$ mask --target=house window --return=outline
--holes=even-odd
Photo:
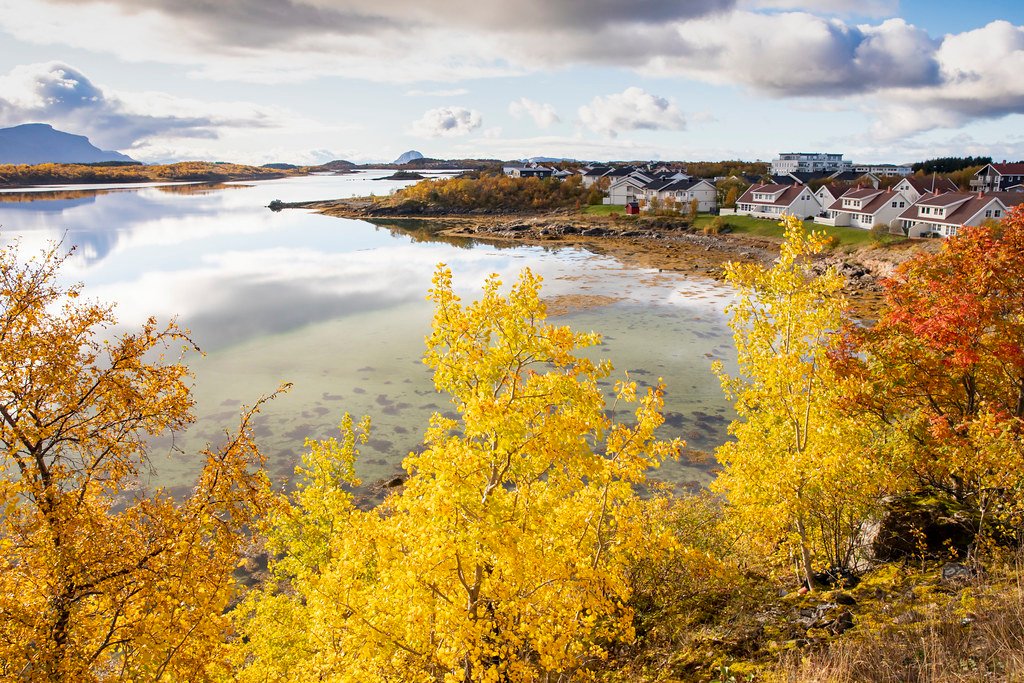
[[[872,224],[873,222],[873,216],[871,215],[864,215],[863,218],[863,223],[868,224]]]
[[[891,207],[893,208],[897,208],[897,203],[898,202],[894,201],[891,203]]]
[[[992,210],[990,209],[985,211],[985,217],[987,218],[991,218],[992,216]]]
[[[1001,210],[996,209],[994,212],[994,217],[999,218],[1001,215]]]
[[[905,208],[905,204],[906,205],[904,201],[900,201],[899,204],[899,208]]]

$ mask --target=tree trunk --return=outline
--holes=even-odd
[[[815,582],[813,574],[811,556],[806,529],[802,515],[798,515],[796,523],[800,541],[801,562],[804,575],[805,582],[809,591],[814,591],[815,587]]]

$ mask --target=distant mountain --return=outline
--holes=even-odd
[[[275,170],[291,170],[299,168],[294,164],[278,162],[263,164],[261,168],[267,168]]]
[[[575,159],[564,158],[544,157],[532,157],[524,160],[531,163],[545,163],[568,162],[575,162]]]
[[[64,163],[135,162],[130,157],[115,151],[104,151],[91,144],[87,137],[55,130],[50,124],[33,123],[0,129],[0,163],[19,164]]]
[[[419,160],[424,158],[422,154],[415,150],[410,150],[399,156],[393,163],[397,165],[406,164],[413,161]]]

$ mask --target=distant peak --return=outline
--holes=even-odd
[[[413,150],[409,150],[398,157],[393,163],[396,164],[403,164],[420,159],[425,158],[419,151]]]

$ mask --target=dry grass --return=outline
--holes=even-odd
[[[868,630],[862,627],[824,649],[814,653],[790,653],[770,679],[792,683],[965,683],[1001,681],[1024,681],[1024,597],[1020,577],[1021,564],[1017,562],[997,581],[979,581],[951,595],[945,604],[932,603],[917,610],[918,617],[909,623],[893,623]]]

